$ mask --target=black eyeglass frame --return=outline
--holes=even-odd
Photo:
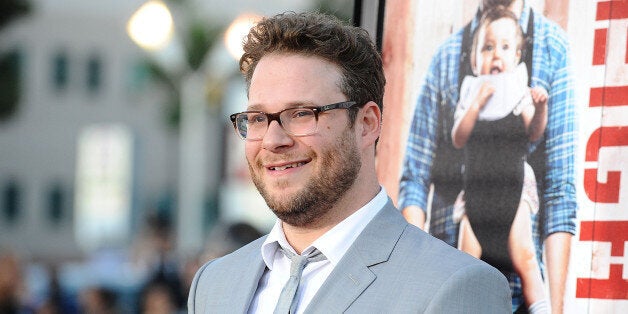
[[[319,114],[329,110],[340,109],[350,109],[361,106],[357,102],[353,101],[345,101],[321,106],[302,106],[287,108],[277,112],[273,113],[268,113],[261,111],[246,111],[235,113],[230,115],[230,119],[233,125],[234,129],[240,138],[244,140],[249,140],[240,133],[238,129],[236,117],[241,114],[249,114],[253,113],[262,114],[267,117],[268,127],[272,121],[277,121],[279,125],[283,128],[283,126],[280,117],[281,113],[289,110],[300,109],[310,109],[314,112],[316,125],[318,125]],[[295,135],[290,132],[284,128],[285,131],[293,136],[306,136],[311,134],[303,135]],[[254,139],[250,141],[261,140],[259,139]]]

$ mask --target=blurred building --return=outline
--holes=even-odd
[[[145,65],[147,54],[130,40],[125,29],[129,17],[144,2],[140,0],[119,0],[103,2],[83,1],[31,0],[32,11],[0,31],[0,53],[11,69],[15,69],[19,90],[19,97],[14,112],[0,118],[0,247],[11,247],[33,258],[60,260],[81,256],[87,251],[103,247],[128,247],[147,214],[157,212],[176,217],[179,155],[178,130],[167,105],[168,91],[153,81]],[[207,170],[208,190],[219,189],[217,195],[208,195],[208,204],[215,206],[221,202],[219,211],[230,221],[246,217],[259,228],[268,223],[268,219],[247,213],[247,208],[259,206],[260,198],[252,200],[241,195],[258,196],[249,183],[240,161],[222,164],[221,158],[240,158],[239,149],[231,147],[238,140],[224,133],[219,136],[207,136],[210,147],[219,147],[218,151],[211,150]],[[256,1],[234,0],[228,5],[215,1],[186,1],[190,11],[206,16],[206,23],[225,27],[243,11],[266,15],[287,10],[298,11],[320,5],[320,1]],[[240,81],[232,79],[226,83],[218,106],[225,109],[213,113],[222,124],[216,128],[230,131],[226,118],[228,112],[241,109],[245,104],[236,104],[245,99]],[[237,180],[220,185],[221,176],[239,175]],[[175,12],[175,25],[185,12]],[[237,61],[225,65],[237,71]],[[225,49],[221,42],[216,49]]]
[[[136,1],[117,1],[113,3],[87,3],[76,1],[32,1],[32,12],[3,30],[0,41],[2,52],[15,51],[17,57],[21,92],[17,110],[0,124],[0,245],[9,245],[36,257],[63,258],[80,255],[76,231],[77,180],[91,181],[91,187],[98,189],[93,196],[109,196],[117,199],[106,198],[98,200],[102,204],[92,204],[92,209],[98,206],[118,212],[102,212],[93,217],[112,218],[111,223],[95,227],[109,227],[110,245],[118,245],[129,240],[113,234],[129,235],[141,212],[160,206],[167,206],[176,185],[176,132],[165,123],[163,93],[150,84],[148,74],[142,66],[143,54],[127,37],[125,31],[126,20],[136,5]],[[93,191],[79,191],[88,196]],[[100,179],[110,182],[93,182]]]

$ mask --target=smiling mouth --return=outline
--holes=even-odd
[[[306,164],[306,162],[296,162],[298,163],[294,163],[281,166],[274,166],[268,167],[269,170],[274,171],[280,171],[292,168],[295,168],[300,167]]]

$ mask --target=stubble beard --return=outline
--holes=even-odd
[[[361,161],[358,149],[352,131],[348,128],[330,149],[323,151],[319,157],[322,161],[320,170],[301,190],[290,196],[271,193],[272,188],[267,187],[262,178],[249,166],[254,184],[270,208],[277,217],[287,224],[298,227],[311,226],[328,213],[338,201],[351,187],[355,181],[361,166]],[[258,161],[257,168],[262,167]]]

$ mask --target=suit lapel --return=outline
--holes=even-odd
[[[402,216],[397,213],[390,199],[387,203],[361,233],[326,280],[312,300],[305,313],[324,313],[345,311],[371,283],[377,279],[375,274],[368,267],[387,261],[393,250],[401,234],[406,223]]]

